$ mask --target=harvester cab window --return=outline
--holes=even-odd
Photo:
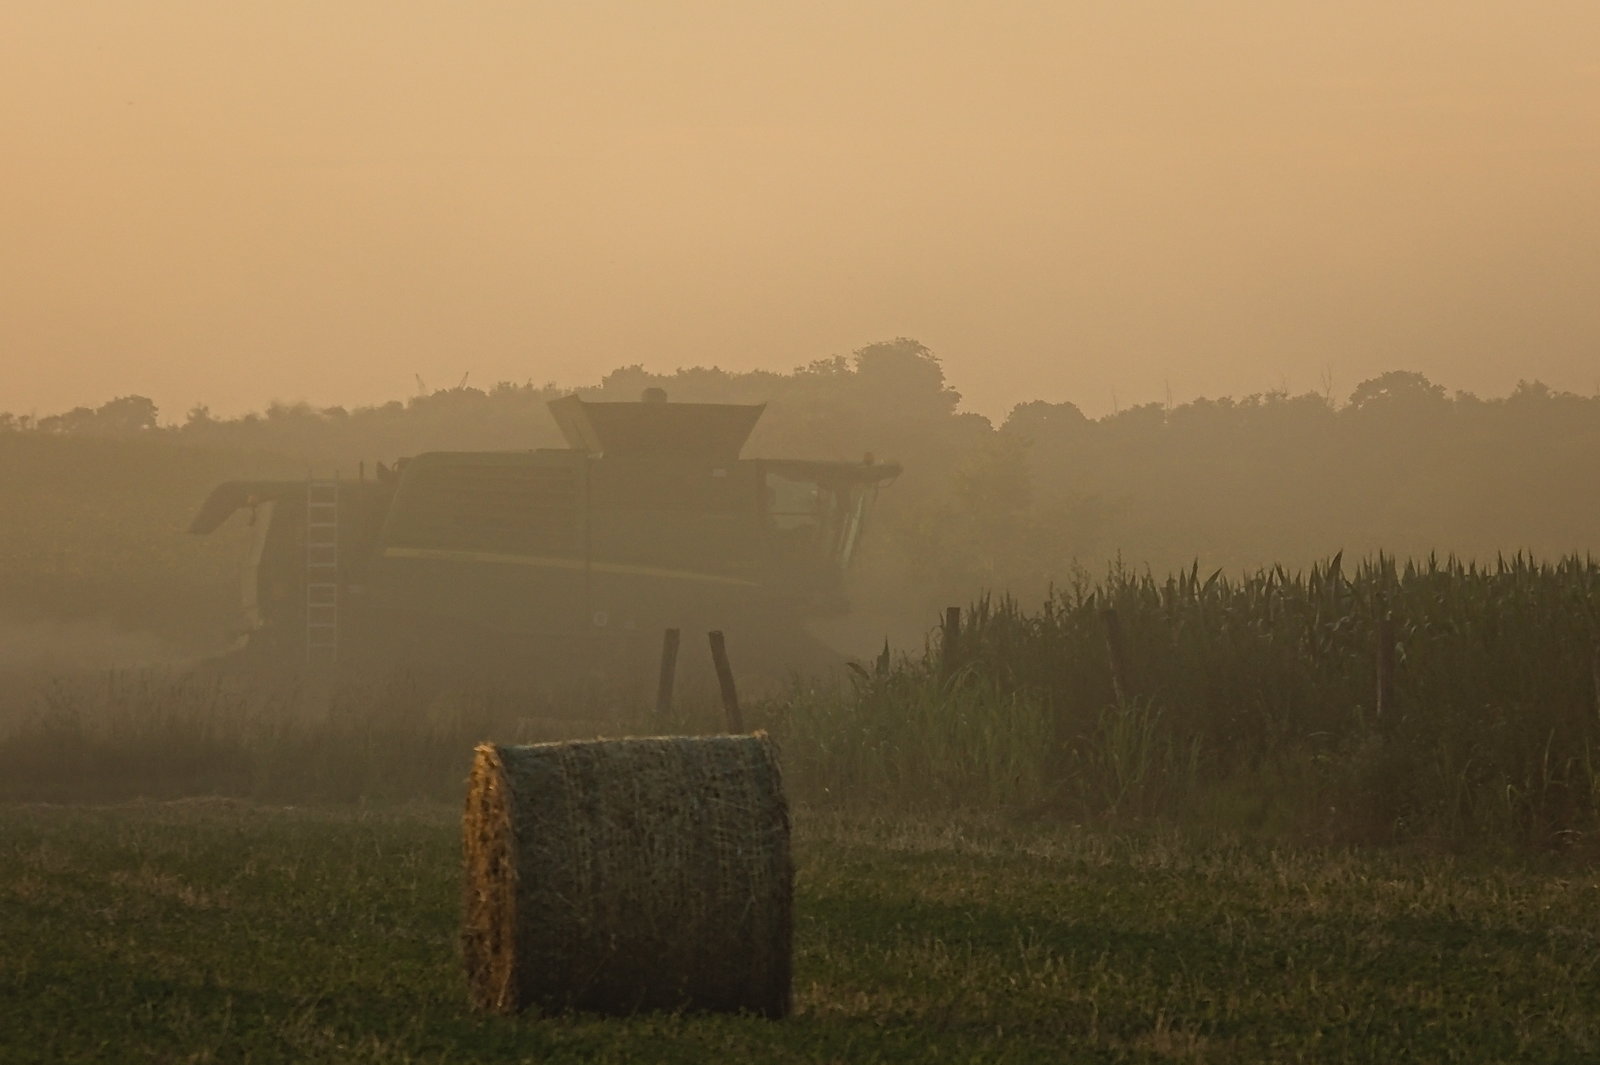
[[[768,514],[774,528],[781,532],[804,531],[813,535],[822,523],[824,511],[821,486],[814,482],[797,480],[773,473],[767,473]]]
[[[859,487],[848,484],[834,484],[770,471],[767,475],[767,515],[779,556],[791,564],[841,569],[847,565],[856,543],[868,497]]]

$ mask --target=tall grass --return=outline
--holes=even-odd
[[[1039,756],[1053,745],[1050,717],[1039,696],[970,671],[945,680],[934,672],[903,661],[898,668],[876,674],[857,673],[850,684],[798,687],[789,696],[770,700],[760,707],[760,722],[773,732],[783,753],[786,779],[808,797],[860,803],[947,803],[954,799],[971,804],[1014,806],[1038,802],[1048,788],[1049,759]]]

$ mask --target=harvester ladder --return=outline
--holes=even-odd
[[[306,583],[306,651],[308,668],[330,667],[338,661],[340,580],[339,553],[339,481],[335,479],[311,479],[307,481],[305,543]]]

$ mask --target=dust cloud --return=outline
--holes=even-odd
[[[155,633],[122,627],[112,622],[94,619],[24,619],[0,615],[0,673],[95,671],[161,667],[178,668],[194,664],[195,658],[169,639]]]

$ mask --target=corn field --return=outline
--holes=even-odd
[[[953,627],[947,623],[922,654],[858,673],[855,691],[830,710],[813,696],[785,706],[792,748],[817,755],[813,769],[841,791],[916,778],[928,796],[969,793],[1085,814],[1192,815],[1209,811],[1226,820],[1310,830],[1360,840],[1422,837],[1560,847],[1592,835],[1600,808],[1600,716],[1597,709],[1600,566],[1587,558],[1541,563],[1518,555],[1485,567],[1434,558],[1402,565],[1381,556],[1347,571],[1340,556],[1295,575],[1276,568],[1237,580],[1192,569],[1166,578],[1121,571],[1056,592],[1032,613],[1010,600],[980,600]]]

